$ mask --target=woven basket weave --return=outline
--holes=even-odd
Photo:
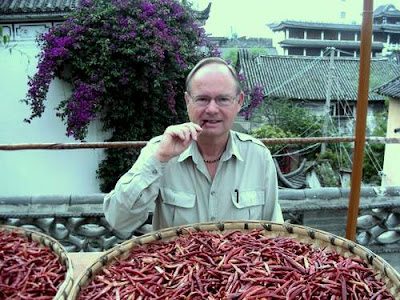
[[[15,232],[26,238],[29,240],[36,241],[41,245],[48,248],[57,255],[60,259],[61,263],[65,266],[67,270],[64,281],[57,291],[57,293],[53,299],[57,300],[61,300],[68,299],[73,286],[73,273],[72,262],[63,246],[59,242],[53,238],[47,235],[40,232],[24,228],[5,225],[0,225],[0,231]]]
[[[319,230],[304,226],[288,224],[283,224],[264,221],[253,221],[241,222],[231,221],[233,222],[203,223],[169,228],[154,232],[126,241],[121,244],[116,246],[105,253],[80,275],[73,288],[70,295],[72,300],[77,298],[81,289],[90,283],[93,277],[103,269],[115,261],[116,258],[123,259],[128,257],[131,249],[137,246],[152,242],[172,240],[179,235],[183,234],[187,230],[194,232],[204,231],[225,233],[234,230],[238,230],[246,231],[256,229],[264,229],[263,234],[268,237],[276,237],[278,236],[294,238],[296,241],[311,244],[315,248],[324,248],[330,251],[334,250],[345,257],[358,257],[368,263],[368,267],[377,273],[377,279],[381,280],[385,283],[388,290],[394,295],[396,300],[400,300],[400,276],[394,268],[390,266],[387,262],[366,248],[351,241],[324,231]]]

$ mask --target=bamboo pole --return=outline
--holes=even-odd
[[[68,150],[81,149],[124,148],[132,148],[136,149],[144,147],[147,143],[147,141],[129,141],[125,142],[93,142],[71,143],[36,143],[30,144],[26,143],[22,144],[0,144],[0,151],[33,150]],[[347,137],[320,137],[298,138],[270,138],[260,139],[265,145],[280,144],[292,145],[303,144],[309,144],[326,142],[327,143],[333,143],[354,142],[356,137],[349,136]],[[366,137],[366,141],[371,143],[386,144],[400,144],[400,138],[374,137]]]
[[[351,180],[351,185],[349,197],[349,207],[347,221],[346,238],[354,241],[356,232],[357,220],[359,209],[359,200],[362,176],[363,160],[365,141],[366,120],[368,104],[369,81],[370,73],[372,26],[373,0],[364,0],[363,5],[363,17],[361,33],[360,58],[359,80],[357,106],[355,134],[355,145],[353,159],[353,166]]]

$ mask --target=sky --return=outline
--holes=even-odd
[[[361,24],[362,20],[363,0],[245,0],[192,0],[193,8],[200,10],[205,9],[210,2],[212,3],[210,15],[204,28],[209,35],[231,37],[233,33],[239,36],[256,37],[272,37],[272,33],[266,24],[275,23],[285,20],[290,20],[320,22],[331,22],[352,23]],[[400,10],[400,0],[373,0],[374,10],[381,5],[388,4],[393,4],[396,8]],[[345,18],[340,18],[344,14],[341,12],[345,12]]]

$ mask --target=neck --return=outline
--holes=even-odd
[[[201,136],[199,136],[197,143],[200,152],[204,160],[214,160],[220,158],[223,152],[224,151],[228,141],[229,133],[227,136],[221,137],[212,138],[206,137],[201,138]]]

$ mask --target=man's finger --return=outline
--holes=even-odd
[[[187,127],[189,131],[189,135],[190,134],[192,139],[195,140],[197,140],[197,129],[194,125],[191,124],[188,126]]]

